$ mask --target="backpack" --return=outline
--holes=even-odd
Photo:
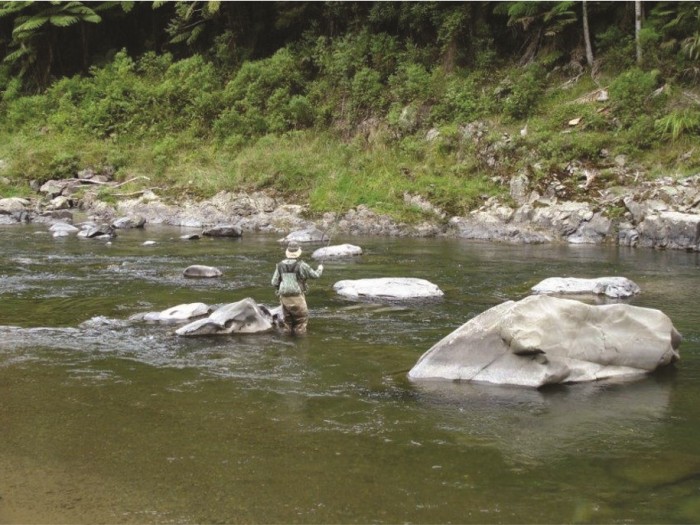
[[[306,292],[306,282],[301,277],[299,273],[301,262],[298,260],[291,264],[282,262],[277,265],[277,269],[280,276],[280,281],[278,287],[278,295],[283,296],[293,296],[300,295]]]

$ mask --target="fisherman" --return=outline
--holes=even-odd
[[[299,259],[302,251],[299,245],[295,242],[289,242],[286,251],[286,259],[277,264],[271,283],[276,288],[284,314],[285,330],[294,335],[301,335],[306,333],[308,318],[308,310],[305,298],[307,287],[306,282],[308,278],[316,279],[321,277],[323,270],[322,264],[314,271],[308,264]]]

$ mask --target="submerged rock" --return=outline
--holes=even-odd
[[[555,277],[542,280],[530,290],[536,294],[582,294],[603,295],[613,298],[626,298],[640,293],[640,289],[638,285],[629,279],[622,277],[606,277],[586,279],[582,278],[566,278]]]
[[[361,247],[349,244],[344,244],[340,245],[337,245],[320,248],[314,251],[311,256],[314,259],[326,259],[350,257],[361,255],[363,252]]]
[[[252,298],[246,298],[240,301],[222,306],[213,312],[209,317],[192,322],[176,330],[176,335],[187,336],[210,335],[222,335],[234,333],[242,333],[247,334],[265,332],[270,330],[275,326],[280,314],[276,309],[270,310],[263,306],[257,304]]]
[[[678,347],[682,339],[668,317],[658,310],[622,304],[593,306],[578,301],[544,296],[531,296],[517,302],[508,301],[486,311],[463,325],[440,341],[423,355],[409,373],[411,379],[437,379],[471,381],[537,387],[549,384],[588,381],[646,373],[679,360]]]
[[[397,300],[438,298],[444,295],[438,286],[424,279],[412,278],[369,278],[371,279],[343,280],[335,283],[333,287],[339,295],[353,299],[380,299]]]

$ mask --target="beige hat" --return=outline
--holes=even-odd
[[[286,250],[286,257],[291,258],[297,258],[301,255],[302,251],[299,245],[295,242],[290,242]]]

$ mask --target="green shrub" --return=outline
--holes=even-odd
[[[597,35],[595,47],[599,56],[604,56],[604,62],[607,68],[613,71],[624,70],[633,66],[635,59],[635,48],[634,37],[627,32],[623,32],[617,25],[611,25],[607,30]]]
[[[518,72],[516,79],[512,81],[512,85],[511,92],[506,96],[503,106],[503,110],[506,115],[513,119],[522,119],[532,114],[538,101],[540,100],[544,91],[545,79],[545,72],[543,68],[538,65],[534,64],[527,67],[522,71]]]
[[[700,134],[700,110],[692,108],[687,108],[680,110],[675,110],[664,116],[656,120],[654,124],[655,131],[661,135],[670,136],[673,142],[683,136],[690,135],[696,135]]]
[[[75,176],[79,168],[79,159],[77,154],[62,152],[55,155],[51,160],[49,167],[50,175],[54,178],[70,178]]]
[[[463,123],[472,121],[480,117],[482,112],[480,95],[478,87],[471,77],[464,77],[457,75],[452,75],[444,80],[444,90],[441,97],[433,108],[431,116],[436,122],[454,122]]]
[[[641,115],[650,113],[655,105],[662,101],[658,98],[653,100],[652,95],[658,84],[658,71],[645,72],[635,66],[625,72],[612,81],[609,88],[610,97],[615,114],[625,126],[630,126]]]
[[[624,147],[627,153],[633,153],[637,150],[644,150],[650,148],[653,144],[657,142],[660,137],[660,133],[655,129],[655,120],[652,115],[642,114],[635,119],[623,135],[624,139]]]
[[[47,97],[39,95],[33,96],[24,96],[16,98],[10,98],[5,104],[4,126],[6,130],[18,130],[29,123],[33,124],[35,128],[39,128],[43,127],[47,117],[51,112],[51,108]]]
[[[381,75],[376,71],[366,67],[359,69],[353,78],[351,86],[351,115],[352,121],[359,122],[375,113],[377,113],[385,107],[385,99],[384,94],[386,90],[381,80]]]
[[[432,75],[426,68],[419,64],[411,63],[407,63],[399,66],[396,72],[389,77],[388,85],[393,102],[404,106],[411,103],[418,102],[423,102],[429,99],[433,94]]]
[[[263,135],[269,132],[282,132],[309,126],[314,122],[313,106],[305,97],[306,80],[297,64],[296,59],[289,49],[283,48],[268,59],[245,63],[224,89],[221,102],[225,108],[218,116],[213,126],[217,137],[224,138],[231,133],[250,137]]]

